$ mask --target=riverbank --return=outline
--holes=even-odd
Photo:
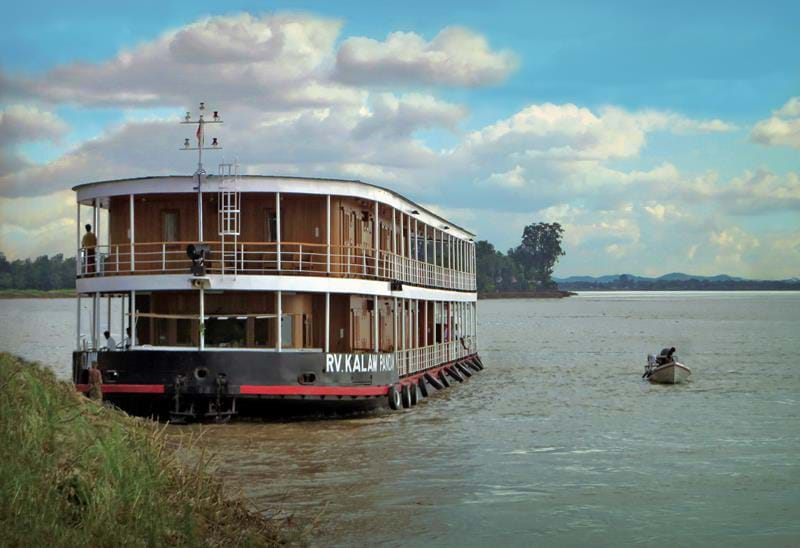
[[[559,290],[541,290],[537,291],[502,292],[494,293],[478,293],[478,300],[491,299],[546,299],[563,298],[575,295],[577,295],[577,293]]]
[[[34,289],[4,289],[0,291],[0,299],[46,298],[68,298],[75,297],[76,295],[75,289],[40,290]]]
[[[252,511],[242,501],[226,499],[220,482],[206,471],[208,459],[202,456],[192,465],[181,462],[166,444],[163,426],[148,420],[134,418],[80,396],[69,383],[58,381],[49,369],[2,352],[0,361],[0,494],[0,545],[11,546],[31,545],[94,546],[131,545],[266,546],[300,542],[284,521],[270,520]]]

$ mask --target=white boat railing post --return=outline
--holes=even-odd
[[[373,244],[374,252],[374,274],[376,279],[379,278],[379,259],[380,237],[380,229],[379,206],[377,199],[374,203],[374,217],[373,226],[374,246]]]
[[[278,290],[276,294],[277,303],[276,301],[277,318],[277,335],[276,348],[278,352],[282,352],[282,291]]]
[[[331,274],[331,196],[329,193],[326,197],[326,270],[327,274]]]
[[[130,193],[129,198],[129,223],[130,227],[129,230],[130,234],[129,238],[130,242],[130,271],[133,272],[135,271],[135,236],[134,213],[134,195]]]
[[[325,346],[325,352],[328,353],[330,352],[330,292],[325,292],[325,340],[324,342]]]
[[[136,315],[137,311],[136,306],[136,290],[131,290],[129,301],[129,313],[130,339],[129,344],[130,348],[134,348],[136,346],[137,334],[137,319]]]
[[[81,217],[80,212],[81,206],[80,202],[77,203],[76,220],[76,237],[77,243],[76,266],[76,277],[80,277],[82,274],[82,266],[84,261],[82,256],[81,235]]]
[[[277,261],[277,270],[280,271],[281,269],[281,259],[282,261],[281,252],[281,217],[280,196],[280,192],[276,192],[276,239]]]
[[[392,279],[396,279],[397,277],[395,273],[396,269],[396,257],[397,235],[396,210],[392,207],[392,245],[391,249],[392,255],[392,270],[391,275]]]
[[[81,321],[81,294],[78,292],[76,302],[77,300],[76,329],[76,350],[80,350],[81,344],[80,345],[81,337],[80,339]]]
[[[379,329],[379,305],[378,296],[374,294],[373,299],[373,328],[374,348],[374,352],[379,353],[380,344]]]

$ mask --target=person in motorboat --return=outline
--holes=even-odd
[[[663,348],[656,360],[658,365],[663,365],[674,361],[674,354],[677,348],[673,347],[668,348]]]
[[[656,356],[652,354],[647,354],[647,364],[645,368],[645,372],[641,377],[646,378],[650,376],[657,367],[671,363],[675,360],[675,347],[671,347],[667,348],[663,348],[660,353]]]

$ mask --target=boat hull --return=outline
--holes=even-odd
[[[691,371],[689,368],[678,362],[673,362],[668,364],[663,365],[653,368],[647,378],[651,382],[665,384],[680,384],[688,381]]]
[[[73,379],[79,391],[87,392],[88,363],[96,360],[103,376],[103,398],[131,414],[143,416],[174,416],[186,413],[194,419],[234,410],[237,415],[257,416],[369,410],[386,405],[390,387],[417,381],[422,372],[401,376],[396,366],[394,354],[341,354],[314,352],[265,352],[217,349],[204,351],[188,350],[135,350],[91,353],[77,352],[73,354]],[[439,364],[427,372],[439,370],[449,364]]]

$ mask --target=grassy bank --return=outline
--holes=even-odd
[[[162,545],[203,546],[262,546],[297,542],[288,533],[285,523],[273,521],[249,511],[243,503],[224,498],[220,483],[204,471],[208,459],[199,458],[200,464],[189,466],[176,460],[173,452],[166,448],[162,426],[97,404],[77,394],[69,384],[57,380],[49,370],[0,353],[0,546],[158,546]]]
[[[74,289],[43,290],[29,289],[4,289],[0,291],[0,299],[42,298],[66,298],[75,297],[76,293]]]

